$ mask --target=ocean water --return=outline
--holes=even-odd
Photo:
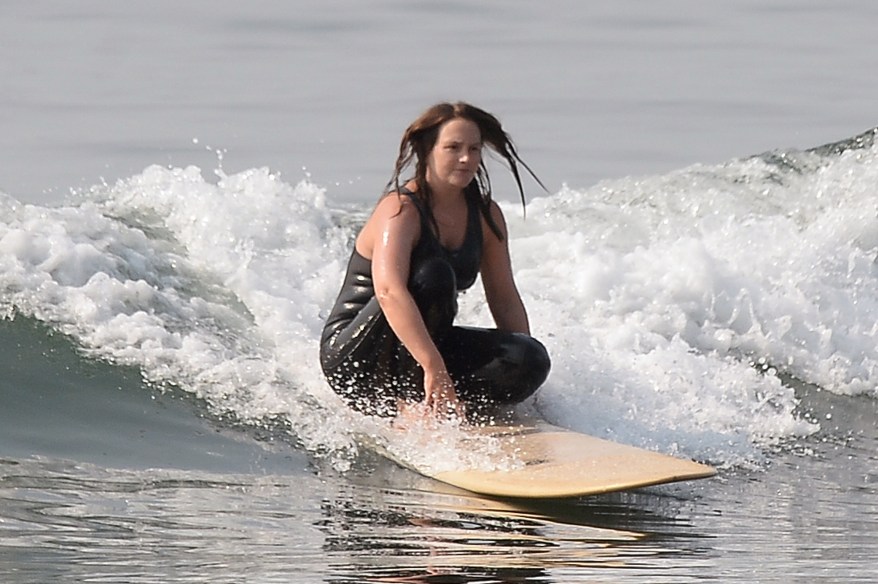
[[[700,3],[420,2],[111,3],[91,0],[75,4],[10,2],[0,20],[7,49],[0,71],[7,84],[0,108],[0,572],[2,582],[696,582],[874,582],[878,549],[878,153],[873,97],[877,91],[873,3],[735,2],[719,7]],[[498,113],[549,190],[530,183],[525,214],[499,163],[490,168],[510,227],[514,269],[535,331],[553,355],[553,374],[525,407],[564,427],[710,463],[720,469],[717,478],[578,500],[541,503],[487,499],[443,487],[359,448],[354,437],[377,424],[347,411],[324,383],[317,365],[317,339],[340,282],[354,235],[389,176],[399,136],[412,117],[435,100],[471,99]],[[477,286],[461,300],[461,322],[491,322]],[[439,465],[462,457],[452,443],[429,453]]]

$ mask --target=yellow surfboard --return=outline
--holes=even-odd
[[[551,425],[541,421],[530,421],[526,423],[504,426],[481,426],[467,429],[467,441],[490,441],[495,455],[516,461],[510,468],[488,469],[471,468],[439,470],[385,452],[381,453],[400,464],[438,481],[479,494],[502,497],[523,498],[569,498],[607,493],[672,482],[706,478],[716,474],[715,469],[704,464],[598,438]]]

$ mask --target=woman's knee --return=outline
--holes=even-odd
[[[535,338],[522,334],[514,334],[519,347],[518,362],[519,386],[523,392],[528,393],[524,397],[531,394],[543,384],[547,378],[551,368],[551,361],[548,352],[542,343]]]
[[[466,353],[457,353],[453,358],[456,371],[466,371],[461,378],[460,388],[466,399],[477,401],[481,400],[491,403],[517,403],[527,398],[541,386],[548,376],[552,364],[547,351],[539,341],[525,334],[503,332],[495,330],[483,330],[475,333],[466,348]],[[468,365],[479,363],[473,369]],[[478,339],[478,344],[473,344]]]
[[[410,277],[409,289],[431,335],[435,339],[443,337],[450,329],[457,312],[457,301],[456,278],[453,268],[447,261],[439,258],[432,258],[419,263],[413,267],[413,271]]]
[[[453,268],[449,262],[440,258],[429,258],[412,267],[409,285],[410,291],[418,303],[431,301],[436,299],[453,297],[456,293],[456,277]]]
[[[532,364],[532,368],[540,373],[540,379],[539,384],[542,384],[548,376],[551,368],[551,359],[545,346],[539,341],[532,337],[528,337],[532,348],[530,352]]]

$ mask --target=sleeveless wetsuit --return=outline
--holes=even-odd
[[[423,317],[430,335],[442,355],[459,397],[467,403],[478,407],[519,402],[533,393],[547,377],[550,366],[548,354],[542,344],[526,334],[452,325],[457,312],[457,293],[472,286],[478,275],[481,262],[483,239],[478,188],[467,188],[467,225],[463,244],[456,251],[444,248],[433,231],[428,211],[416,195],[404,189],[402,195],[409,196],[420,214],[421,235],[412,253],[408,287]],[[321,338],[320,359],[323,371],[332,388],[357,410],[370,414],[395,415],[398,399],[414,402],[424,400],[423,371],[393,333],[374,295],[370,261],[353,249],[340,293],[328,318]]]

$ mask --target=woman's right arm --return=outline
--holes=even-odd
[[[392,330],[424,371],[425,405],[438,414],[447,414],[450,409],[462,414],[455,390],[441,354],[430,336],[421,314],[408,288],[411,255],[420,235],[420,216],[414,203],[391,194],[380,201],[368,223],[363,237],[361,253],[366,252],[371,256],[373,285],[376,297]]]

